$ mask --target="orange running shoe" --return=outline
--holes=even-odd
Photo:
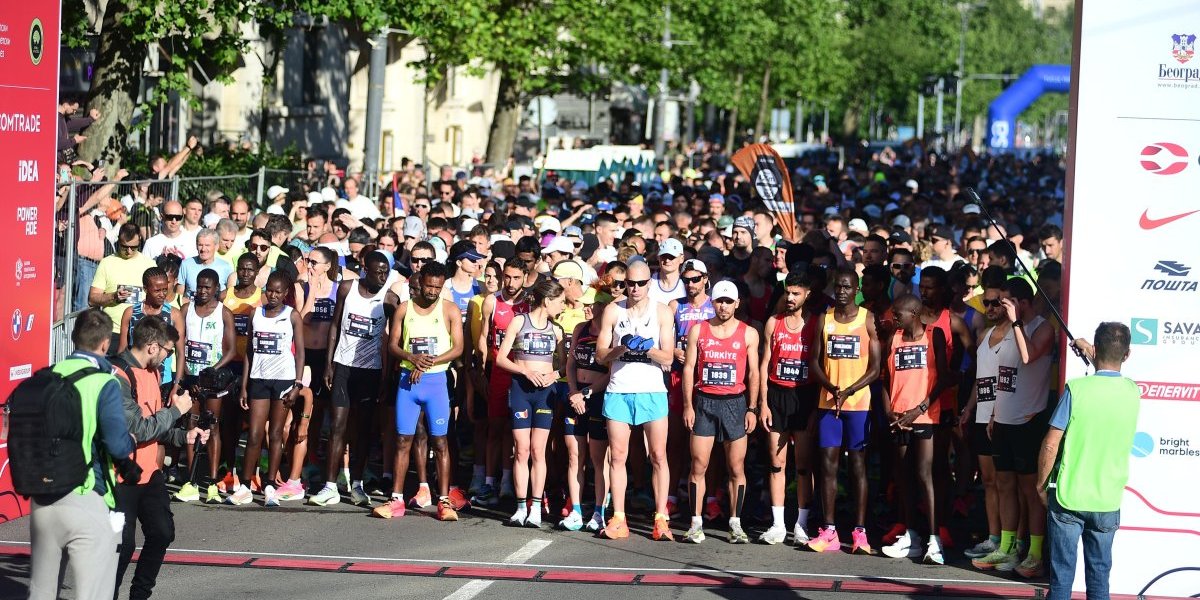
[[[656,513],[654,519],[654,526],[652,534],[652,539],[656,541],[673,541],[673,535],[670,528],[667,516],[660,513]]]
[[[600,533],[601,536],[612,540],[629,538],[629,529],[625,518],[620,518],[614,517],[608,521],[608,523]]]
[[[428,507],[432,504],[433,500],[429,487],[425,486],[420,486],[416,494],[410,499],[410,503],[414,508],[423,509]]]
[[[464,492],[459,488],[455,486],[450,486],[448,497],[451,503],[452,507],[455,511],[460,511],[471,507],[471,503]]]
[[[377,507],[372,511],[372,515],[378,517],[386,519],[396,518],[404,516],[406,511],[404,502],[400,499],[392,498],[387,502]]]
[[[437,510],[437,518],[441,521],[458,521],[458,515],[449,496],[446,496],[439,499]]]
[[[230,470],[222,480],[216,483],[217,488],[222,494],[226,494],[235,489],[239,485],[239,481]]]

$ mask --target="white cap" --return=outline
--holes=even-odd
[[[574,255],[575,250],[573,242],[568,238],[564,236],[555,236],[547,246],[542,250],[542,254],[548,254],[554,252],[558,252],[565,253],[569,255]]]
[[[221,219],[221,217],[214,213],[208,213],[203,217],[202,222],[205,228],[215,228],[217,224]]]
[[[278,196],[282,194],[287,194],[290,189],[275,185],[268,188],[267,193],[267,198],[272,200]]]
[[[919,187],[917,182],[913,179],[906,180],[904,185],[909,188],[915,192]]]
[[[850,231],[854,231],[862,233],[866,233],[869,232],[869,228],[864,220],[860,218],[856,218],[850,220],[847,227]]]
[[[562,228],[560,222],[557,218],[547,215],[536,217],[535,222],[539,233],[548,231],[552,231],[556,233],[560,233]]]
[[[666,238],[661,244],[658,252],[659,256],[667,255],[678,257],[676,258],[683,256],[683,248],[682,244],[678,239],[672,238]]]
[[[314,192],[316,191],[307,193],[307,198],[308,202],[314,204],[323,202],[324,198],[320,192]]]
[[[739,298],[737,287],[732,281],[727,280],[723,280],[714,285],[712,291],[711,295],[714,300],[722,298],[727,298],[735,300]]]
[[[981,214],[981,209],[977,204],[971,203],[965,205],[962,209],[962,214]]]
[[[706,275],[708,272],[705,263],[697,259],[691,259],[683,263],[680,273],[691,271],[696,271]]]
[[[338,198],[336,190],[332,187],[326,186],[319,191],[324,201],[332,202],[337,200]]]
[[[459,232],[462,234],[467,234],[480,224],[477,220],[470,218],[466,218],[461,221]]]
[[[829,206],[824,211],[824,215],[831,216],[839,214],[839,209],[835,206]]]

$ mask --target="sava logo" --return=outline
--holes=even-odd
[[[1193,346],[1200,345],[1200,322],[1161,320],[1154,318],[1140,318],[1136,317],[1131,320],[1131,343],[1137,345],[1172,345]]]
[[[1193,268],[1182,263],[1168,260],[1159,260],[1152,269],[1157,272],[1149,278],[1145,279],[1141,286],[1142,290],[1177,292],[1195,292],[1200,290],[1200,281],[1188,278]]]

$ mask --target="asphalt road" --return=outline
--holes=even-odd
[[[371,518],[366,510],[344,504],[322,508],[293,504],[270,510],[256,504],[240,507],[174,504],[178,534],[159,579],[155,597],[177,599],[248,598],[322,599],[349,595],[355,598],[490,598],[569,597],[642,598],[666,594],[673,598],[843,598],[899,594],[912,597],[1040,597],[1042,586],[978,572],[956,551],[949,551],[947,566],[933,566],[876,556],[810,553],[782,545],[730,545],[720,527],[711,529],[704,545],[650,541],[647,523],[634,520],[629,540],[604,541],[586,533],[504,527],[505,512],[471,509],[457,523],[440,523],[428,513],[410,511],[404,518],[389,520]],[[20,555],[29,538],[27,519],[0,525],[0,599],[26,597],[28,559]],[[62,597],[74,598],[69,589]]]

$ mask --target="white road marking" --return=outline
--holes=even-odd
[[[516,551],[504,558],[500,564],[510,565],[515,564],[523,564],[551,544],[550,540],[533,539]],[[484,591],[493,584],[494,580],[473,579],[451,594],[445,597],[445,600],[470,600]]]
[[[703,574],[714,573],[737,576],[815,577],[837,579],[869,579],[873,581],[946,583],[972,583],[1005,586],[1032,587],[1029,583],[999,579],[973,579],[883,576],[868,573],[860,574],[851,574],[742,570],[699,568],[658,568],[615,566],[521,563],[525,566],[548,570],[606,571],[633,572],[656,572],[690,574]],[[424,559],[287,553],[267,551],[235,551],[176,548],[172,547],[168,552],[261,557],[265,556],[295,558],[339,560],[348,562],[367,561],[391,563],[432,564],[447,564],[477,566],[505,566],[513,563],[481,561],[470,561],[446,559]],[[28,541],[0,540],[0,545],[30,545]]]

